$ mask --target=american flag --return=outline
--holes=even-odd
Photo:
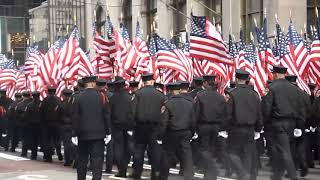
[[[317,26],[316,31],[314,31],[313,40],[311,46],[311,53],[310,51],[311,56],[310,69],[311,74],[313,74],[315,78],[316,76],[317,82],[319,85],[320,83],[320,48],[320,40],[319,36],[320,30],[320,17],[318,17]]]
[[[136,68],[135,77],[136,81],[140,81],[141,77],[141,73],[142,74],[150,72],[149,65],[150,62],[151,64],[151,58],[149,52],[148,47],[146,43],[143,39],[139,21],[137,21],[136,28],[136,33],[135,37],[133,41],[133,45],[138,56],[136,62],[134,66]]]
[[[51,78],[51,73],[52,69],[57,68],[59,67],[54,65],[56,65],[57,64],[52,64],[58,59],[60,51],[63,47],[66,41],[66,38],[61,38],[54,42],[53,44],[44,56],[43,59],[43,60],[40,66],[40,71],[44,80],[46,84],[51,85],[57,85],[58,82],[57,79],[55,79]]]
[[[51,78],[59,80],[64,79],[68,79],[72,77],[70,75],[74,74],[74,68],[70,68],[76,66],[76,64],[78,64],[80,57],[80,45],[79,43],[80,37],[78,29],[75,25],[68,39],[65,43],[62,49],[60,50],[59,57],[55,59],[55,62],[53,62],[53,67],[51,73]]]
[[[308,71],[309,67],[309,65],[310,57],[306,47],[304,45],[303,39],[300,37],[293,25],[292,21],[290,21],[290,24],[288,29],[288,33],[289,47],[291,55],[292,56],[297,67],[297,69],[302,78],[303,77],[304,77]]]
[[[242,68],[247,71],[248,71],[251,77],[251,81],[253,82],[255,78],[255,66],[254,66],[257,60],[257,57],[255,53],[255,47],[252,41],[250,41],[250,43],[246,45],[245,49],[245,53],[244,58],[245,66]]]
[[[245,56],[245,49],[244,36],[242,28],[240,31],[240,39],[237,45],[237,48],[239,52],[238,51],[238,55],[236,59],[234,60],[236,61],[235,64],[236,69],[244,69],[246,65]]]
[[[157,56],[158,54],[157,61],[157,68],[166,68],[175,70],[175,71],[179,72],[179,79],[175,79],[178,80],[182,80],[186,81],[190,79],[188,78],[193,78],[192,76],[190,77],[191,73],[188,69],[186,63],[188,60],[184,53],[168,40],[160,37],[158,35],[154,35],[154,37],[152,37],[156,39],[157,51],[158,49]]]
[[[154,73],[154,78],[156,81],[157,82],[162,82],[160,70],[156,68],[156,64],[157,52],[158,51],[157,46],[156,37],[158,37],[154,34],[151,34],[149,38],[149,44],[148,42],[149,52],[151,56],[150,62],[149,64],[149,68],[150,72]]]
[[[271,79],[272,79],[272,74],[271,72],[273,65],[277,65],[279,64],[273,54],[268,37],[267,32],[267,20],[265,16],[263,23],[263,25],[260,29],[256,27],[257,38],[258,44],[258,57],[261,62],[262,67],[263,67],[265,72],[268,74],[268,78]]]
[[[129,35],[126,28],[125,28],[124,24],[121,23],[120,26],[120,33],[123,38],[123,44],[120,42],[119,41],[120,48],[122,53],[126,53],[125,54],[121,54],[121,59],[122,67],[123,69],[126,73],[131,71],[133,67],[136,63],[136,61],[138,57],[135,46],[131,44],[130,40]],[[125,45],[127,47],[121,47],[121,46]],[[121,42],[121,37],[119,37],[119,39]],[[126,79],[129,80],[131,79]]]
[[[230,60],[230,55],[229,57],[228,51],[223,41],[220,33],[219,33],[214,25],[208,21],[207,17],[203,16],[193,16],[192,14],[191,34],[190,39],[190,53],[192,57],[199,59],[206,59],[213,62],[215,61],[228,64],[233,64],[232,60]]]
[[[277,34],[277,39],[279,52],[279,56],[280,64],[288,68],[288,72],[290,75],[294,75],[297,76],[297,83],[300,88],[305,91],[309,94],[311,93],[309,88],[307,84],[301,77],[296,67],[294,60],[291,55],[288,51],[288,41],[286,37],[282,31],[280,26],[277,22],[276,26]]]
[[[26,54],[26,58],[25,62],[24,67],[25,74],[30,75],[36,75],[40,69],[41,64],[43,60],[43,54],[38,50],[38,46],[29,46],[27,49]]]
[[[103,38],[99,33],[95,33],[94,42],[93,41],[95,53],[95,57],[91,62],[92,66],[96,71],[96,75],[100,78],[108,79],[112,79],[113,73],[113,64],[115,59],[116,53],[117,52],[115,42],[113,38],[112,40],[113,34],[113,27],[109,17],[107,17],[107,23],[105,26],[105,30],[107,35],[105,37],[107,38]]]

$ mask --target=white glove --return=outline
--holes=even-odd
[[[308,129],[305,129],[306,134],[307,133],[312,132]]]
[[[225,131],[222,131],[218,132],[218,137],[228,138],[228,133]]]
[[[198,138],[198,134],[196,133],[195,132],[190,141],[190,142]]]
[[[302,134],[302,130],[300,129],[294,129],[294,137],[300,137]]]
[[[260,133],[259,132],[255,132],[254,135],[254,140],[258,140],[260,137]]]
[[[76,146],[78,146],[78,138],[76,137],[72,137],[71,139],[72,143]]]
[[[130,137],[131,136],[133,135],[133,131],[127,131],[127,133]]]
[[[8,135],[6,134],[2,134],[2,137],[6,137]]]
[[[106,135],[106,138],[104,139],[105,143],[106,146],[111,140],[111,135]]]
[[[317,131],[316,130],[316,128],[310,127],[310,131],[313,132]]]
[[[161,140],[157,140],[157,144],[161,145],[162,143],[162,141]]]

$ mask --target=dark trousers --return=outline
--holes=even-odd
[[[119,128],[113,128],[112,131],[112,135],[114,139],[114,156],[115,162],[117,166],[119,173],[120,176],[126,176],[127,169],[128,165],[129,148],[128,139],[128,135],[126,130]]]
[[[191,136],[191,132],[189,131],[170,131],[168,132],[167,132],[163,141],[163,155],[161,158],[161,163],[160,180],[167,180],[169,175],[170,164],[172,164],[171,159],[176,155],[177,149],[180,154],[179,156],[181,161],[180,165],[184,168],[183,172],[183,175],[185,180],[191,180],[193,177],[194,172],[193,169],[192,154],[190,142]]]
[[[93,180],[101,180],[102,176],[102,171],[104,156],[104,148],[105,144],[103,139],[95,140],[83,140],[79,139],[78,149],[77,170],[77,174],[78,180],[85,180],[86,178],[88,159],[90,156],[91,169],[92,167]]]
[[[204,179],[209,180],[213,180],[217,179],[217,173],[218,175],[216,162],[213,156],[213,151],[214,153],[217,144],[216,144],[218,137],[219,126],[213,125],[199,125],[198,130],[199,137],[198,140],[199,145],[200,157],[201,167],[203,167],[204,171]]]
[[[52,160],[52,156],[54,152],[54,149],[58,150],[57,151],[58,156],[60,152],[61,155],[61,144],[57,144],[60,143],[60,133],[59,135],[60,129],[59,130],[58,126],[48,126],[46,129],[45,136],[44,159],[50,161]]]
[[[285,170],[286,170],[290,179],[295,179],[297,176],[296,171],[291,152],[290,145],[290,138],[288,137],[292,136],[293,132],[289,131],[290,132],[276,132],[270,133],[270,135],[272,146],[272,155],[273,159],[272,162],[273,176],[273,180],[281,180]]]
[[[296,137],[292,143],[291,150],[291,151],[293,155],[295,164],[296,165],[296,169],[308,169],[308,167],[306,157],[305,141],[306,137],[304,133],[301,137],[297,138]]]
[[[38,147],[40,143],[41,129],[39,124],[31,124],[25,128],[25,135],[27,139],[26,140],[26,148],[31,150],[32,154],[31,153],[31,158],[35,159],[37,156]]]
[[[114,137],[112,137],[110,142],[107,144],[106,149],[106,167],[105,171],[111,173],[112,171],[112,167],[114,163]]]
[[[230,159],[232,166],[235,170],[238,176],[238,179],[243,180],[245,180],[250,179],[250,175],[252,168],[252,164],[254,156],[254,132],[253,128],[237,127],[235,127],[228,131],[228,151]]]
[[[316,153],[317,147],[316,148],[317,144],[317,141],[314,141],[318,139],[317,136],[317,132],[308,132],[310,133],[306,133],[305,143],[306,153],[306,157],[307,163],[309,168],[314,167],[315,163],[314,165],[314,154]]]
[[[143,169],[144,158],[144,154],[148,146],[149,149],[151,154],[151,168],[152,166],[151,174],[151,178],[152,180],[156,179],[159,175],[160,153],[161,153],[159,144],[157,144],[157,138],[158,126],[152,125],[142,125],[138,124],[136,127],[134,136],[135,140],[135,146],[133,162],[134,163],[133,172],[133,177],[140,180]]]
[[[65,163],[66,165],[70,165],[75,158],[75,155],[73,153],[73,148],[71,140],[72,136],[72,127],[67,125],[61,128],[62,142],[63,140],[64,150],[64,157]]]

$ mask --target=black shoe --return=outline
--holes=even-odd
[[[52,159],[45,159],[44,162],[46,162],[51,163],[52,161]]]
[[[32,160],[37,160],[37,157],[36,156],[32,156],[31,159]]]
[[[58,154],[58,160],[61,161],[63,160],[63,158],[62,154]]]
[[[128,178],[137,179],[141,179],[141,178],[134,174],[131,174],[127,176]]]
[[[305,168],[300,171],[300,176],[303,177],[307,176],[308,172],[308,168]]]
[[[15,149],[10,149],[10,153],[11,152],[15,153],[16,152]]]
[[[64,166],[71,166],[72,163],[68,162],[66,162],[65,161]]]
[[[106,169],[104,172],[108,174],[111,174],[112,172],[112,170]]]
[[[119,174],[121,173],[118,173],[114,176],[116,177],[127,178],[127,175],[123,173]]]
[[[27,154],[24,154],[24,153],[19,156],[23,157],[27,157]]]

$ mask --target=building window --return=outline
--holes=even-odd
[[[317,22],[317,19],[315,7],[316,9],[317,7],[319,12],[320,10],[320,0],[307,0],[307,28],[308,34],[311,34],[310,29],[311,26],[316,26]]]
[[[157,0],[147,0],[146,3],[147,3],[147,7],[148,7],[146,12],[141,12],[144,13],[147,15],[147,24],[151,24],[155,21],[157,10]],[[147,30],[146,34],[150,34],[151,32],[151,26],[147,26]]]
[[[244,32],[245,40],[248,41],[250,40],[250,32],[253,32],[255,28],[255,24],[254,19],[256,20],[257,24],[259,27],[263,19],[263,0],[242,0],[241,6],[242,16],[241,21],[242,19],[242,28]]]

